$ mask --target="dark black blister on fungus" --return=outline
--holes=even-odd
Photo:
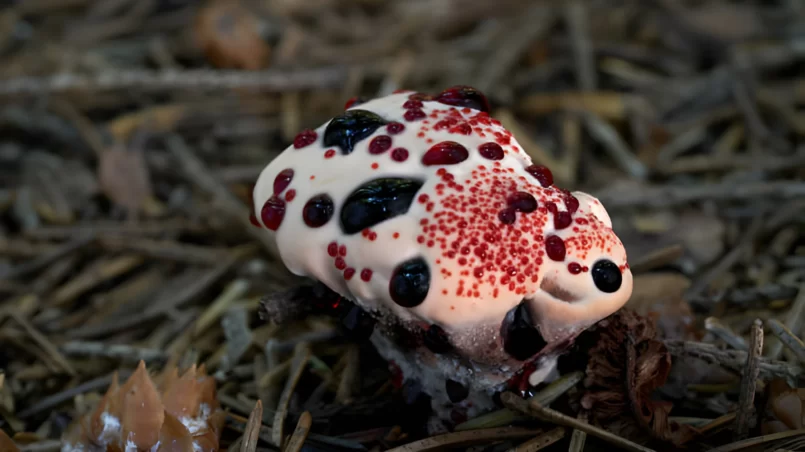
[[[429,291],[430,285],[430,269],[424,259],[418,257],[403,262],[396,267],[389,282],[389,287],[390,295],[393,301],[402,307],[411,308],[416,307],[424,301]]]
[[[533,356],[543,349],[547,344],[540,332],[534,325],[527,307],[523,302],[516,307],[509,311],[504,319],[501,328],[501,335],[503,339],[504,349],[509,355],[518,360],[525,360]]]
[[[389,219],[407,213],[417,193],[424,183],[418,180],[401,178],[381,178],[364,183],[353,191],[346,199],[341,209],[340,216],[342,231],[347,235],[355,234]]]
[[[325,147],[338,147],[344,155],[350,154],[357,143],[371,135],[379,128],[389,123],[388,121],[376,114],[367,110],[353,109],[345,112],[333,118],[326,127],[324,132],[323,143]]]

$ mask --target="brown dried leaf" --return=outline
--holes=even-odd
[[[158,452],[193,452],[193,440],[187,428],[174,416],[166,412],[159,436],[159,443]]]
[[[141,361],[137,369],[120,391],[122,397],[120,421],[122,428],[122,437],[139,447],[144,449],[153,447],[159,440],[159,433],[165,417],[165,412],[158,393],[146,370],[144,361]]]
[[[104,151],[100,156],[100,161],[98,169],[98,177],[102,191],[111,201],[122,206],[127,209],[130,215],[136,215],[146,199],[152,195],[152,189],[148,170],[142,151],[130,151],[120,146]]]
[[[689,427],[669,422],[668,415],[672,407],[670,402],[655,401],[651,398],[655,390],[664,384],[671,370],[671,356],[662,342],[656,340],[656,330],[653,322],[630,309],[622,309],[601,323],[595,333],[597,337],[591,350],[584,385],[588,389],[581,401],[583,408],[589,411],[590,417],[604,424],[627,417],[655,437],[679,446],[693,439],[695,431]]]
[[[127,443],[133,443],[143,450],[150,449],[159,441],[159,452],[183,452],[190,451],[215,452],[219,450],[219,441],[225,420],[226,412],[222,411],[216,397],[216,380],[208,375],[204,366],[193,366],[180,377],[174,363],[162,371],[161,385],[157,386],[146,370],[144,361],[140,361],[137,369],[123,385],[119,385],[116,373],[106,393],[90,412],[73,422],[64,433],[61,441],[77,450],[124,450]],[[192,427],[183,425],[188,418]]]

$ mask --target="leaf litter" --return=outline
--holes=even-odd
[[[214,387],[222,418],[213,438],[220,450],[474,450],[679,450],[798,450],[803,449],[805,297],[803,102],[801,35],[805,16],[796,2],[660,1],[655,2],[507,0],[493,3],[470,0],[420,1],[157,1],[31,0],[4,4],[1,9],[0,160],[0,450],[55,451],[122,385],[137,382],[152,407],[170,402],[163,379],[195,375]],[[249,223],[250,189],[262,168],[287,145],[294,130],[319,124],[339,111],[351,96],[377,97],[399,88],[431,91],[459,83],[483,87],[501,120],[534,159],[549,164],[559,184],[597,195],[606,206],[635,266],[635,293],[625,308],[586,332],[562,361],[562,378],[526,394],[504,394],[501,408],[461,424],[454,433],[428,438],[423,424],[429,405],[413,388],[395,386],[393,372],[365,342],[352,339],[337,322],[304,308],[319,293],[283,268],[273,248]],[[175,450],[190,447],[174,412],[143,435],[169,435]]]

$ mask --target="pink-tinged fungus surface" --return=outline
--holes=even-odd
[[[581,331],[621,308],[632,294],[632,277],[623,245],[615,233],[605,207],[593,196],[556,187],[549,168],[532,161],[509,131],[490,115],[487,97],[471,87],[458,86],[433,96],[403,91],[375,100],[348,102],[346,111],[316,129],[302,132],[292,145],[263,169],[253,193],[255,211],[265,232],[275,238],[283,263],[294,273],[316,279],[369,313],[384,325],[399,324],[420,339],[402,344],[398,336],[381,328],[372,339],[382,354],[402,369],[404,377],[431,378],[433,373],[443,376],[439,388],[425,383],[426,388],[449,395],[451,404],[466,394],[459,386],[491,386],[528,367],[532,374],[546,374],[532,364],[536,357],[559,351]],[[480,367],[467,371],[466,360]],[[293,190],[292,202],[282,191]],[[454,357],[439,360],[443,353]]]

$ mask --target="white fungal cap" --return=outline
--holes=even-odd
[[[270,163],[261,174],[254,189],[254,206],[259,223],[276,240],[281,258],[290,271],[316,279],[365,308],[389,312],[402,319],[440,325],[449,332],[470,328],[480,324],[500,324],[508,312],[526,300],[534,323],[549,342],[586,327],[620,308],[631,295],[632,281],[624,249],[603,206],[590,195],[568,192],[553,186],[549,169],[534,164],[510,132],[488,115],[485,97],[469,88],[457,86],[432,99],[406,91],[359,104],[320,127],[300,133],[293,144]]]

